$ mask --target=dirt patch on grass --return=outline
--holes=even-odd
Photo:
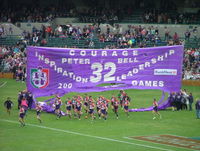
[[[167,135],[154,135],[152,136],[145,136],[129,137],[131,138],[141,140],[148,141],[161,144],[165,144],[173,146],[185,148],[197,150],[200,150],[200,140],[196,140],[184,137],[179,136]]]

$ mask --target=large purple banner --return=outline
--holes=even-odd
[[[180,91],[181,86],[183,46],[171,46],[147,48],[127,49],[112,49],[108,50],[102,49],[84,49],[37,47],[31,47],[28,47],[27,61],[28,59],[27,68],[27,87],[36,97],[49,96],[56,94],[64,95],[65,93],[74,92],[94,92],[118,89],[158,89],[165,92]],[[115,85],[98,86],[105,83],[115,83]]]

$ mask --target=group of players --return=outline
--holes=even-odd
[[[65,115],[70,117],[69,118],[71,119],[73,115],[75,119],[76,118],[78,118],[80,120],[83,113],[84,111],[85,113],[85,118],[91,117],[92,121],[93,120],[96,118],[95,113],[97,114],[99,119],[104,118],[102,119],[106,120],[108,116],[108,110],[110,105],[111,107],[111,108],[115,114],[117,119],[119,118],[118,110],[120,106],[122,108],[128,117],[129,117],[128,108],[129,110],[130,101],[131,101],[129,96],[123,91],[121,90],[118,96],[118,98],[113,95],[110,100],[102,96],[99,96],[96,100],[91,97],[93,96],[88,96],[86,93],[84,97],[82,97],[78,95],[73,97],[72,99],[68,98],[66,100],[65,104],[66,108],[66,112]],[[55,113],[58,120],[62,115],[61,107],[62,103],[61,98],[58,96],[57,95],[54,103]]]
[[[92,121],[96,118],[95,114],[96,112],[100,120],[102,117],[105,121],[107,119],[109,106],[111,106],[111,108],[115,114],[117,119],[119,118],[118,110],[120,106],[124,111],[129,118],[129,114],[128,111],[131,99],[130,98],[123,90],[120,90],[118,97],[112,96],[110,100],[102,96],[99,96],[96,100],[86,94],[85,94],[84,98],[79,95],[75,96],[71,99],[67,98],[65,102],[66,112],[61,111],[61,105],[63,104],[60,97],[57,94],[53,103],[54,111],[58,120],[62,115],[68,116],[72,120],[72,116],[79,119],[80,121],[82,114],[83,116],[83,112],[85,112],[85,118],[91,117]],[[36,111],[37,118],[40,123],[42,123],[41,117],[40,116],[43,109],[41,104],[37,101],[34,105],[33,103],[33,95],[29,92],[25,90],[24,91],[18,93],[18,98],[19,120],[20,124],[23,128],[25,125],[25,123],[24,119],[27,114],[28,109],[31,109],[33,105],[34,106]],[[7,100],[3,103],[6,108],[9,115],[12,107],[13,106],[13,102],[8,97]]]
[[[71,98],[67,98],[64,104],[65,104],[66,112],[61,111],[61,107],[63,104],[60,97],[57,94],[54,99],[53,104],[54,112],[58,120],[62,115],[69,117],[69,119],[72,119],[72,116],[81,120],[81,116],[82,116],[84,112],[84,118],[88,118],[89,117],[93,120],[95,119],[97,114],[99,119],[103,119],[106,120],[108,116],[108,109],[111,108],[115,115],[118,120],[119,116],[118,111],[120,107],[124,111],[128,118],[129,116],[129,108],[131,99],[130,98],[123,90],[120,90],[120,91],[117,98],[113,95],[110,99],[108,99],[103,96],[99,96],[96,100],[86,94],[85,94],[84,98],[79,95],[75,96]],[[19,115],[19,121],[22,127],[25,126],[24,117],[26,116],[28,109],[31,109],[32,105],[32,98],[31,101],[31,107],[30,104],[30,95],[31,97],[33,96],[29,93],[31,92],[24,91],[19,93],[18,101]],[[41,117],[40,116],[43,109],[40,103],[38,102],[34,103],[38,122],[42,123]],[[161,118],[160,112],[159,114],[158,110],[158,104],[156,100],[154,98],[153,104],[153,108],[154,118],[152,119],[155,119],[157,114]],[[10,109],[13,104],[9,97],[8,99],[4,104],[7,109],[7,111],[10,115]]]

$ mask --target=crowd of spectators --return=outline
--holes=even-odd
[[[142,22],[147,23],[166,23],[170,24],[187,23],[185,24],[195,23],[199,20],[200,16],[200,12],[195,14],[196,13],[178,13],[176,6],[171,4],[171,2],[166,2],[168,3],[161,4],[160,8],[154,9],[147,9],[150,8],[155,8],[155,4],[143,1],[138,4],[136,3],[129,6],[108,7],[102,6],[97,6],[85,8],[84,10],[78,9],[72,4],[68,4],[64,5],[57,5],[59,6],[49,5],[45,6],[38,4],[34,4],[30,5],[26,4],[20,5],[19,4],[10,6],[9,8],[4,7],[0,7],[1,11],[0,12],[0,22],[7,22],[11,23],[22,22],[48,22],[52,20],[56,17],[74,17],[79,18],[79,22],[90,23],[97,23],[99,24],[104,23],[108,23],[112,25],[117,22],[123,21],[123,18],[133,15],[138,10],[142,10],[143,14],[141,14]]]
[[[0,12],[0,22],[6,22],[10,23],[21,22],[48,22],[55,18],[56,17],[68,17],[77,16],[76,14],[77,12],[75,8],[71,7],[63,7],[65,6],[60,7],[48,6],[50,7],[33,6],[35,5],[28,6],[24,5],[26,6],[21,5],[23,6],[14,6],[8,9],[9,8],[2,8]],[[68,6],[67,4],[66,6]]]
[[[85,25],[84,27],[80,27],[75,25],[70,24],[66,25],[59,25],[54,29],[50,26],[46,26],[42,25],[41,29],[37,29],[34,25],[31,32],[23,31],[22,36],[22,40],[24,44],[39,45],[44,45],[48,44],[48,38],[57,38],[55,37],[70,39],[74,40],[79,43],[80,40],[87,40],[86,47],[89,45],[95,46],[95,43],[105,43],[104,46],[106,46],[106,43],[111,43],[111,45],[108,44],[106,48],[118,48],[141,47],[147,47],[150,42],[151,46],[164,45],[184,44],[185,41],[190,41],[191,36],[195,42],[199,40],[197,26],[191,29],[187,29],[184,34],[186,39],[180,39],[178,32],[172,33],[169,28],[165,27],[162,33],[164,33],[164,37],[161,38],[159,30],[157,26],[152,25],[147,27],[139,25],[129,25],[125,28],[119,24],[115,24],[112,26],[108,24],[105,26],[101,26],[97,23],[93,24]],[[8,34],[12,34],[12,26],[6,28],[0,24],[0,36]]]
[[[165,36],[161,38],[158,27],[156,26],[151,26],[147,27],[139,25],[135,26],[136,25],[128,25],[126,29],[123,29],[122,25],[118,24],[111,26],[108,24],[104,27],[100,27],[99,24],[92,24],[86,25],[82,28],[75,25],[69,24],[67,25],[59,25],[54,29],[50,26],[43,26],[38,30],[34,25],[31,32],[25,31],[22,34],[22,40],[25,45],[29,44],[34,45],[41,45],[43,46],[48,44],[48,38],[56,38],[71,39],[75,41],[75,43],[80,43],[78,42],[85,39],[85,47],[90,46],[94,48],[96,44],[100,43],[104,43],[103,48],[125,48],[142,47],[146,47],[151,45],[152,46],[165,45],[184,44],[185,41],[190,41],[191,37],[192,37],[194,41],[198,41],[197,32],[198,34],[197,26],[190,30],[188,29],[184,32],[185,38],[184,40],[180,38],[177,32],[173,33],[165,26],[163,32]],[[0,38],[4,31],[4,27],[0,25]],[[75,45],[69,47],[77,47]],[[10,30],[6,32],[13,32]]]
[[[96,8],[98,7],[86,9],[85,11],[80,11],[78,12],[74,6],[70,5],[65,5],[57,7],[55,6],[50,6],[46,7],[35,5],[30,5],[32,6],[26,5],[25,4],[21,6],[18,5],[7,8],[1,8],[0,17],[0,22],[16,23],[17,22],[48,22],[53,20],[54,18],[59,17],[75,17],[79,18],[81,22],[103,23],[111,23],[118,22],[119,18],[122,18],[122,15],[127,12],[125,9],[116,9]]]
[[[96,23],[100,24],[103,23],[110,23],[112,25],[117,22],[119,22],[123,17],[123,15],[128,13],[128,10],[122,9],[118,8],[120,9],[113,9],[99,8],[95,7],[90,9],[89,9],[84,12],[83,12],[79,14],[80,22],[87,23]]]
[[[175,10],[174,13],[171,13],[167,11],[163,12],[164,11],[152,10],[146,10],[142,16],[142,19],[144,23],[157,23],[161,24],[159,23],[172,24],[188,24],[197,23],[199,21],[200,15],[200,14],[192,13],[177,13]]]
[[[183,69],[183,75],[184,75],[183,79],[200,79],[200,50],[198,49],[191,48],[189,49],[185,49],[184,54],[183,67],[184,71]]]
[[[24,81],[26,76],[26,50],[23,46],[17,45],[15,46],[0,46],[0,66],[1,72],[12,72],[13,74],[13,78],[16,78],[16,80]]]
[[[44,26],[39,30],[34,27],[33,28],[31,33],[26,31],[22,32],[24,44],[43,45],[48,44],[48,38],[55,38],[57,37],[65,39],[70,39],[74,40],[78,44],[82,40],[86,40],[85,47],[91,45],[91,48],[96,46],[94,44],[104,43],[105,48],[124,48],[143,47],[150,46],[147,44],[151,44],[151,46],[164,45],[184,44],[177,33],[171,33],[167,27],[164,29],[165,35],[164,39],[160,38],[159,29],[155,26],[144,27],[140,25],[139,26],[129,25],[125,31],[123,29],[121,25],[117,24],[113,26],[108,25],[103,29],[97,24],[92,24],[86,25],[82,28],[74,25],[68,24],[70,25],[59,25],[54,29],[50,26],[46,27]],[[190,40],[190,36],[188,34],[195,36],[196,32],[191,31],[187,30],[185,33],[185,40]]]
[[[162,42],[160,35],[159,37],[159,32],[158,28],[153,26],[149,26],[148,28],[144,27],[140,26],[142,25],[136,26],[132,25],[128,25],[127,30],[126,29],[124,33],[122,27],[122,26],[118,24],[115,24],[114,28],[111,30],[109,26],[107,26],[106,31],[107,32],[100,33],[99,36],[99,41],[102,42],[111,42],[116,45],[112,45],[111,48],[132,48],[137,46],[142,47],[146,47],[146,44],[149,42],[155,45],[161,42]],[[110,48],[109,45],[108,48]]]
[[[2,37],[8,35],[12,35],[13,33],[13,29],[11,24],[3,24],[5,25],[0,24],[0,37]]]
[[[82,30],[81,28],[76,26],[72,26],[71,24],[67,25],[59,25],[54,29],[53,30],[51,26],[44,27],[46,26],[42,26],[41,30],[34,27],[32,28],[32,32],[30,32],[24,31],[22,34],[22,42],[26,44],[37,45],[41,45],[43,46],[47,44],[48,42],[48,38],[60,38],[67,39],[69,38],[73,40],[78,41],[82,39],[88,39],[91,41],[93,40],[94,34],[95,33],[94,30],[96,30],[96,26],[97,25],[93,26],[94,25],[84,26]]]
[[[160,1],[159,7],[155,7],[156,4],[148,4],[153,6],[149,7],[147,4],[147,6],[143,8],[144,12],[141,17],[142,17],[142,21],[145,23],[156,23],[178,24],[189,24],[196,23],[199,21],[200,15],[200,11],[195,13],[186,13],[188,12],[182,13],[180,11],[179,13],[177,4],[173,0],[170,0],[166,1]],[[200,3],[199,3],[192,1],[184,0],[186,1],[183,1],[185,8],[199,8]],[[155,8],[153,9],[148,9],[150,8]],[[183,10],[182,12],[184,12]]]

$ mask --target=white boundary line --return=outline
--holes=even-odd
[[[170,151],[174,151],[170,149],[166,149],[164,148],[158,147],[147,145],[134,143],[120,140],[109,138],[97,136],[90,135],[77,132],[73,132],[73,131],[66,130],[55,128],[53,128],[45,126],[38,125],[34,124],[30,124],[26,123],[26,125],[30,126],[35,127],[46,129],[54,131],[62,132],[76,135],[88,137],[93,138],[104,140],[115,142],[126,144],[138,146],[146,148],[157,149],[157,150]],[[18,122],[9,120],[1,119],[0,120],[1,121],[10,123],[19,124]]]
[[[4,86],[7,82],[8,81],[4,82],[4,83],[0,85],[0,88]]]
[[[151,142],[151,143],[163,145],[171,147],[182,148],[187,150],[198,151],[198,150],[186,148],[178,146],[176,146],[165,144],[158,143],[149,141],[141,140],[133,138],[132,139],[132,135],[130,139],[130,137],[123,137],[123,138],[131,140],[136,140],[142,142]],[[175,136],[180,137],[182,136],[173,135],[171,136]],[[164,135],[170,135],[172,134],[161,134]],[[183,137],[186,138],[188,137]],[[154,136],[153,134],[152,136]]]

